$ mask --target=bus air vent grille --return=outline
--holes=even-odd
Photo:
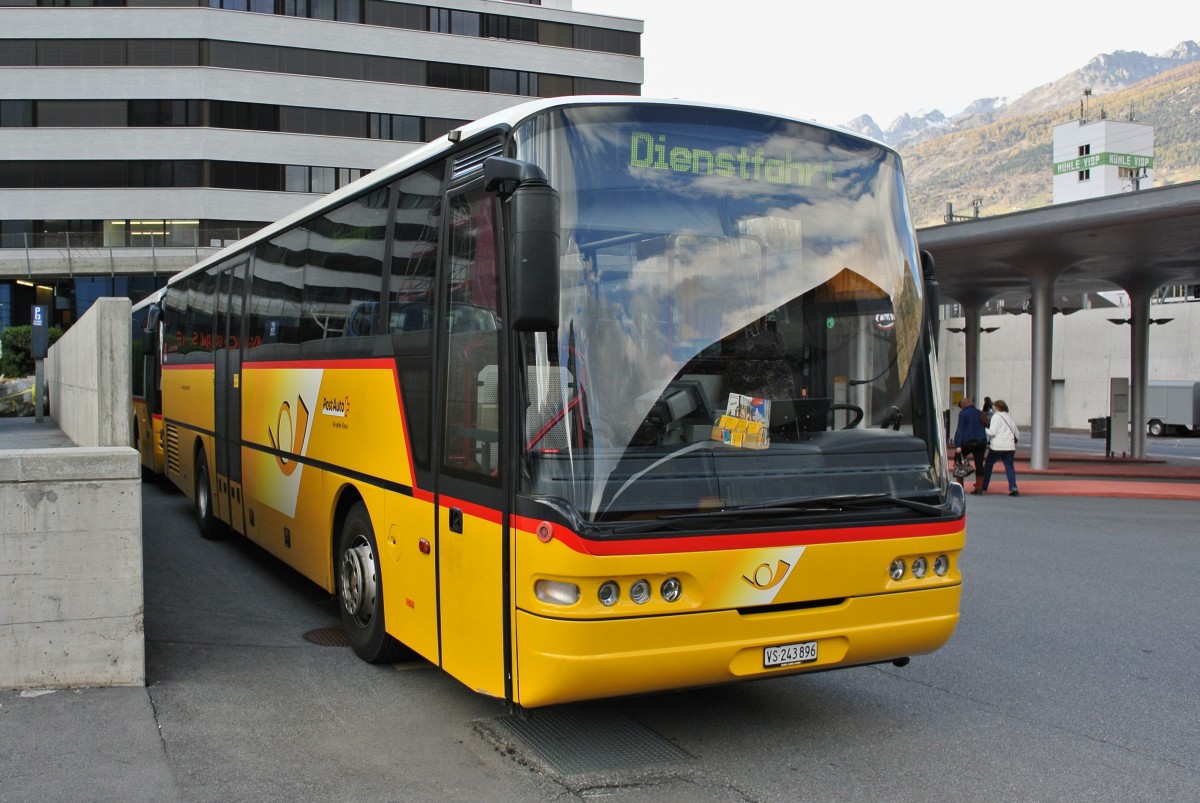
[[[456,181],[482,173],[484,161],[489,158],[501,155],[503,147],[501,142],[494,142],[460,155],[455,158],[452,169],[451,180]]]
[[[173,424],[167,424],[164,428],[164,450],[166,466],[168,471],[173,474],[178,474],[181,468],[179,448],[179,437],[178,430]]]

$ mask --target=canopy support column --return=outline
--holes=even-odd
[[[1031,400],[1030,419],[1031,425],[1030,468],[1043,471],[1049,467],[1049,443],[1051,412],[1051,379],[1053,336],[1053,296],[1054,280],[1052,276],[1036,275],[1031,279],[1032,289]]]
[[[1130,359],[1130,396],[1131,456],[1135,459],[1143,459],[1146,455],[1147,432],[1146,400],[1148,381],[1150,307],[1151,292],[1141,288],[1129,291],[1131,312]]]
[[[980,393],[981,317],[982,304],[977,303],[963,303],[963,307],[965,326],[965,392],[967,397],[973,399],[980,408],[982,408]]]

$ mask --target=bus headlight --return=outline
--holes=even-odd
[[[682,591],[681,582],[676,578],[669,578],[663,581],[660,590],[661,595],[664,601],[671,603],[675,602],[681,597]]]
[[[892,561],[888,570],[890,576],[892,580],[897,581],[901,580],[905,573],[905,564],[904,560],[899,558]]]
[[[603,606],[610,607],[616,604],[620,595],[619,585],[614,581],[605,581],[599,588],[598,593],[598,598]]]
[[[572,605],[578,602],[580,598],[580,590],[577,584],[559,581],[542,579],[535,582],[535,595],[541,601],[549,604],[562,605]]]
[[[911,569],[914,577],[917,578],[922,578],[926,575],[928,568],[928,560],[924,557],[919,557],[913,560]]]
[[[948,573],[949,567],[949,559],[947,555],[940,555],[934,560],[933,567],[934,573],[938,576],[944,576]]]
[[[630,588],[630,598],[636,604],[640,605],[648,602],[651,596],[651,586],[647,580],[642,579],[634,582]]]

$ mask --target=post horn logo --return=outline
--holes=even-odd
[[[742,579],[750,585],[760,590],[769,590],[779,585],[787,576],[792,565],[780,558],[773,570],[770,564],[765,562],[759,565],[751,572],[749,576],[743,575]]]
[[[283,451],[285,418],[290,435],[291,445],[289,451],[293,454],[299,454],[303,446],[303,442],[309,416],[309,411],[301,396],[297,395],[296,414],[293,420],[291,405],[286,401],[282,402],[279,410],[275,433],[268,426],[268,435],[272,446],[277,452]],[[291,476],[301,464],[281,454],[276,453],[275,457],[277,465],[284,476]]]

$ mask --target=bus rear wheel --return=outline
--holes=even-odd
[[[383,608],[383,589],[380,577],[378,551],[372,525],[365,505],[359,501],[348,512],[339,537],[337,557],[337,587],[343,627],[349,642],[357,655],[365,661],[373,663],[397,661],[406,655],[406,649],[386,632]]]
[[[199,530],[202,537],[209,540],[217,539],[220,534],[220,524],[213,515],[211,485],[207,460],[205,454],[202,449],[197,455],[194,473],[194,503],[195,513]]]

